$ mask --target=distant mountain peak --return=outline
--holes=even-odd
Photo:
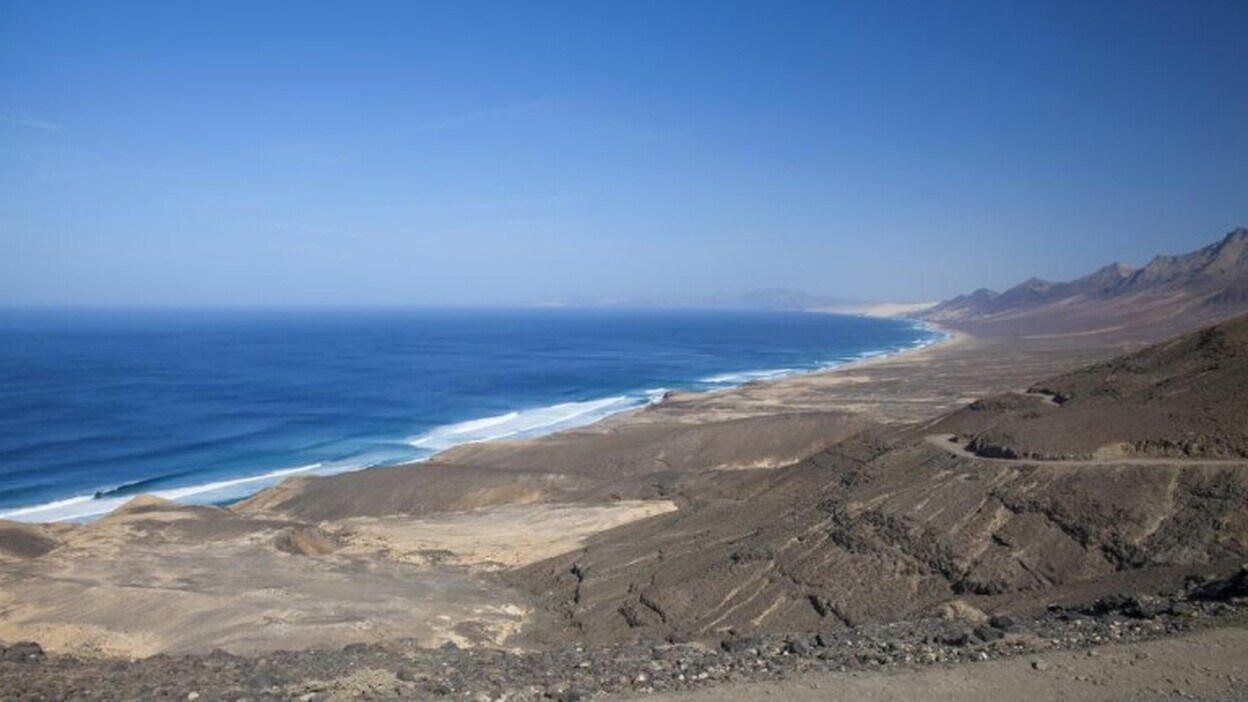
[[[1126,264],[1117,262],[1101,268],[1086,277],[1073,281],[1070,285],[1088,289],[1102,289],[1118,285],[1135,273],[1136,269]]]
[[[1214,246],[1220,254],[1229,251],[1238,256],[1243,256],[1248,250],[1248,228],[1240,227],[1231,232],[1220,242]]]
[[[1098,270],[1088,277],[1099,276],[1110,277],[1110,276],[1122,278],[1128,276],[1136,270],[1133,266],[1119,262],[1115,262]]]
[[[835,301],[828,298],[812,295],[803,291],[781,288],[765,288],[750,291],[742,295],[733,303],[737,306],[750,308],[773,309],[809,309],[821,307],[830,304]]]
[[[1036,277],[1032,277],[1021,283],[1011,288],[1001,295],[1002,298],[1012,299],[1024,296],[1029,297],[1046,293],[1059,284]]]
[[[1240,226],[1215,243],[1187,254],[1155,256],[1145,267],[1135,269],[1119,262],[1107,265],[1087,276],[1068,282],[1052,282],[1033,277],[999,295],[975,293],[956,297],[932,308],[923,316],[934,321],[963,322],[978,324],[1006,323],[1023,327],[1032,318],[1031,324],[1066,327],[1095,323],[1111,328],[1121,324],[1123,316],[1138,313],[1157,318],[1200,318],[1215,320],[1230,312],[1248,309],[1248,227]]]

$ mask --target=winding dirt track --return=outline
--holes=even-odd
[[[933,434],[924,437],[927,443],[951,454],[965,459],[1019,465],[1048,465],[1078,467],[1094,467],[1110,465],[1198,466],[1239,466],[1248,465],[1248,459],[1212,459],[1126,458],[1079,460],[1054,460],[1033,458],[1013,459],[984,457],[967,450],[956,440],[956,435],[946,434]]]

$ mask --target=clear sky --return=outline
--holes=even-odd
[[[1032,275],[1063,280],[1117,259],[1133,263],[1206,245],[1248,218],[1248,1],[913,2],[443,2],[77,2],[0,0],[0,304],[493,304],[594,297],[702,295],[778,286],[849,298],[936,299],[981,286],[1005,287]]]

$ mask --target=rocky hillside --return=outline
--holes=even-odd
[[[1058,460],[1180,457],[1208,459],[1248,458],[1248,315],[1035,385],[1024,394],[1003,395],[982,399],[936,425],[932,431],[957,436],[967,449],[985,457],[1054,459]]]
[[[1248,227],[1234,230],[1219,242],[1189,254],[1174,256],[1158,256],[1139,270],[1117,262],[1072,282],[1053,282],[1032,278],[1002,293],[984,289],[943,302],[921,315],[927,320],[985,332],[1068,333],[1112,332],[1154,325],[1161,335],[1180,332],[1202,323],[1211,323],[1248,310]]]
[[[938,420],[902,430],[869,430],[792,467],[725,479],[680,510],[598,535],[581,550],[507,574],[507,580],[539,597],[559,621],[549,634],[554,641],[569,635],[600,641],[661,637],[703,637],[755,631],[817,630],[920,617],[972,607],[989,612],[1036,613],[1052,602],[1123,592],[1142,593],[1180,587],[1184,577],[1233,568],[1248,555],[1248,460],[1207,458],[1242,455],[1237,438],[1244,434],[1244,343],[1248,319],[1242,320],[1036,385],[1035,394],[986,401]],[[1139,411],[1160,441],[1200,426],[1232,443],[1203,450],[1149,450],[1151,457],[1067,459],[1069,438],[1060,431],[1027,433],[1028,455],[1065,457],[1061,460],[977,456],[947,435],[977,436],[1012,422],[1036,422],[1069,411],[1078,414],[1076,422],[1115,437]]]

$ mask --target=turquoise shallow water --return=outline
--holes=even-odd
[[[531,436],[585,424],[657,400],[666,389],[714,390],[754,380],[816,370],[873,355],[891,353],[938,340],[939,334],[913,322],[809,313],[544,309],[385,311],[0,311],[0,518],[31,520],[80,519],[96,517],[144,491],[191,503],[221,503],[239,499],[292,474],[325,474],[418,460],[463,442]]]

